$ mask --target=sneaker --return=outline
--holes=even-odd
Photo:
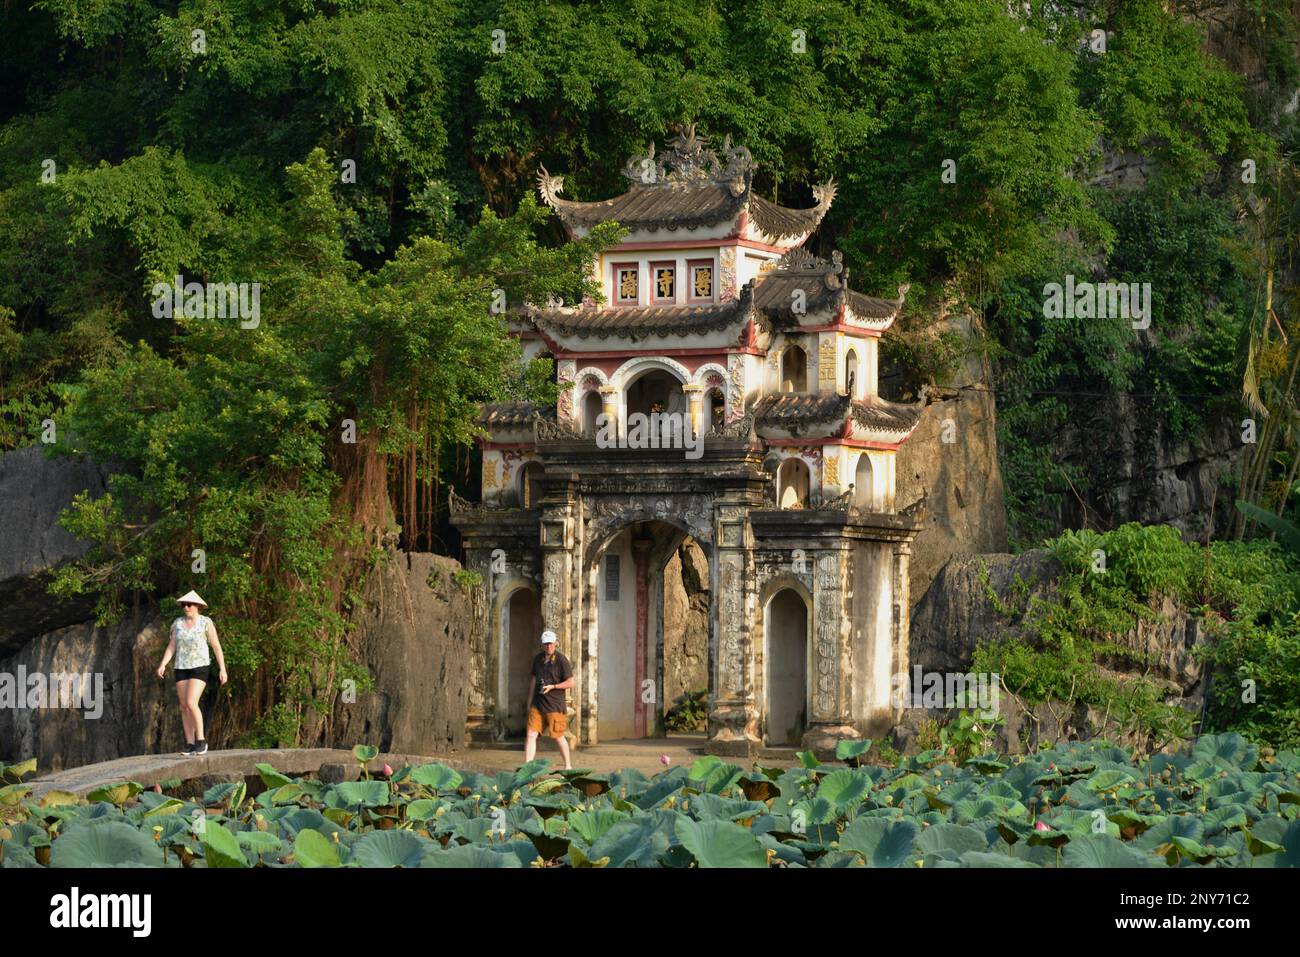
[[[194,743],[187,743],[184,749],[178,752],[181,756],[190,757],[194,754],[196,746]]]
[[[208,750],[208,746],[206,740],[200,740],[196,742],[193,754],[197,756],[206,754]]]

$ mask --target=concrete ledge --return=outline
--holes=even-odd
[[[189,780],[204,777],[257,777],[256,764],[266,763],[287,776],[302,776],[319,772],[329,766],[333,776],[346,780],[359,777],[359,763],[350,750],[318,748],[314,749],[245,749],[213,751],[199,757],[162,754],[133,756],[67,770],[29,780],[33,799],[53,790],[67,791],[82,796],[101,786],[124,781],[134,781],[148,787],[170,778]],[[406,764],[416,765],[440,761],[450,762],[450,756],[428,756],[382,753],[368,764],[372,774],[386,763],[396,769]]]

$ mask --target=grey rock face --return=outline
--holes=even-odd
[[[687,540],[669,560],[664,571],[664,663],[665,678],[664,701],[671,708],[683,694],[708,689],[709,581],[707,561],[702,550],[693,540]]]
[[[355,703],[338,701],[331,728],[319,731],[327,746],[349,748],[357,744],[372,744],[384,751],[436,754],[464,746],[470,675],[469,599],[452,578],[462,568],[457,561],[432,554],[391,551],[387,561],[367,577],[363,607],[355,613],[354,644],[376,681],[371,691],[357,691]]]
[[[88,490],[94,498],[105,491],[107,471],[88,460],[47,459],[41,447],[28,447],[0,455],[0,656],[12,653],[33,637],[87,619],[86,601],[62,602],[50,597],[46,590],[53,569],[62,562],[82,556],[89,546],[76,540],[56,522],[61,511],[69,505],[77,493]]]
[[[927,405],[916,428],[898,450],[896,468],[896,501],[900,510],[925,495],[923,527],[912,546],[910,569],[910,593],[914,600],[922,596],[940,570],[952,557],[1007,550],[1007,526],[1003,483],[997,453],[995,394],[974,389],[960,393],[960,397]]]

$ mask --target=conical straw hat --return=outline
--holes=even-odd
[[[186,594],[177,599],[178,603],[193,603],[206,608],[207,604],[193,589]]]

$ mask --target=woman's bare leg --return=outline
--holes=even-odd
[[[194,682],[190,680],[183,680],[176,683],[177,694],[186,742],[188,744],[194,744],[195,736],[188,700],[188,686]]]
[[[199,701],[206,684],[203,680],[193,679],[188,682],[187,696],[191,723],[195,730],[195,741],[204,739],[204,725],[202,713],[199,705]]]

